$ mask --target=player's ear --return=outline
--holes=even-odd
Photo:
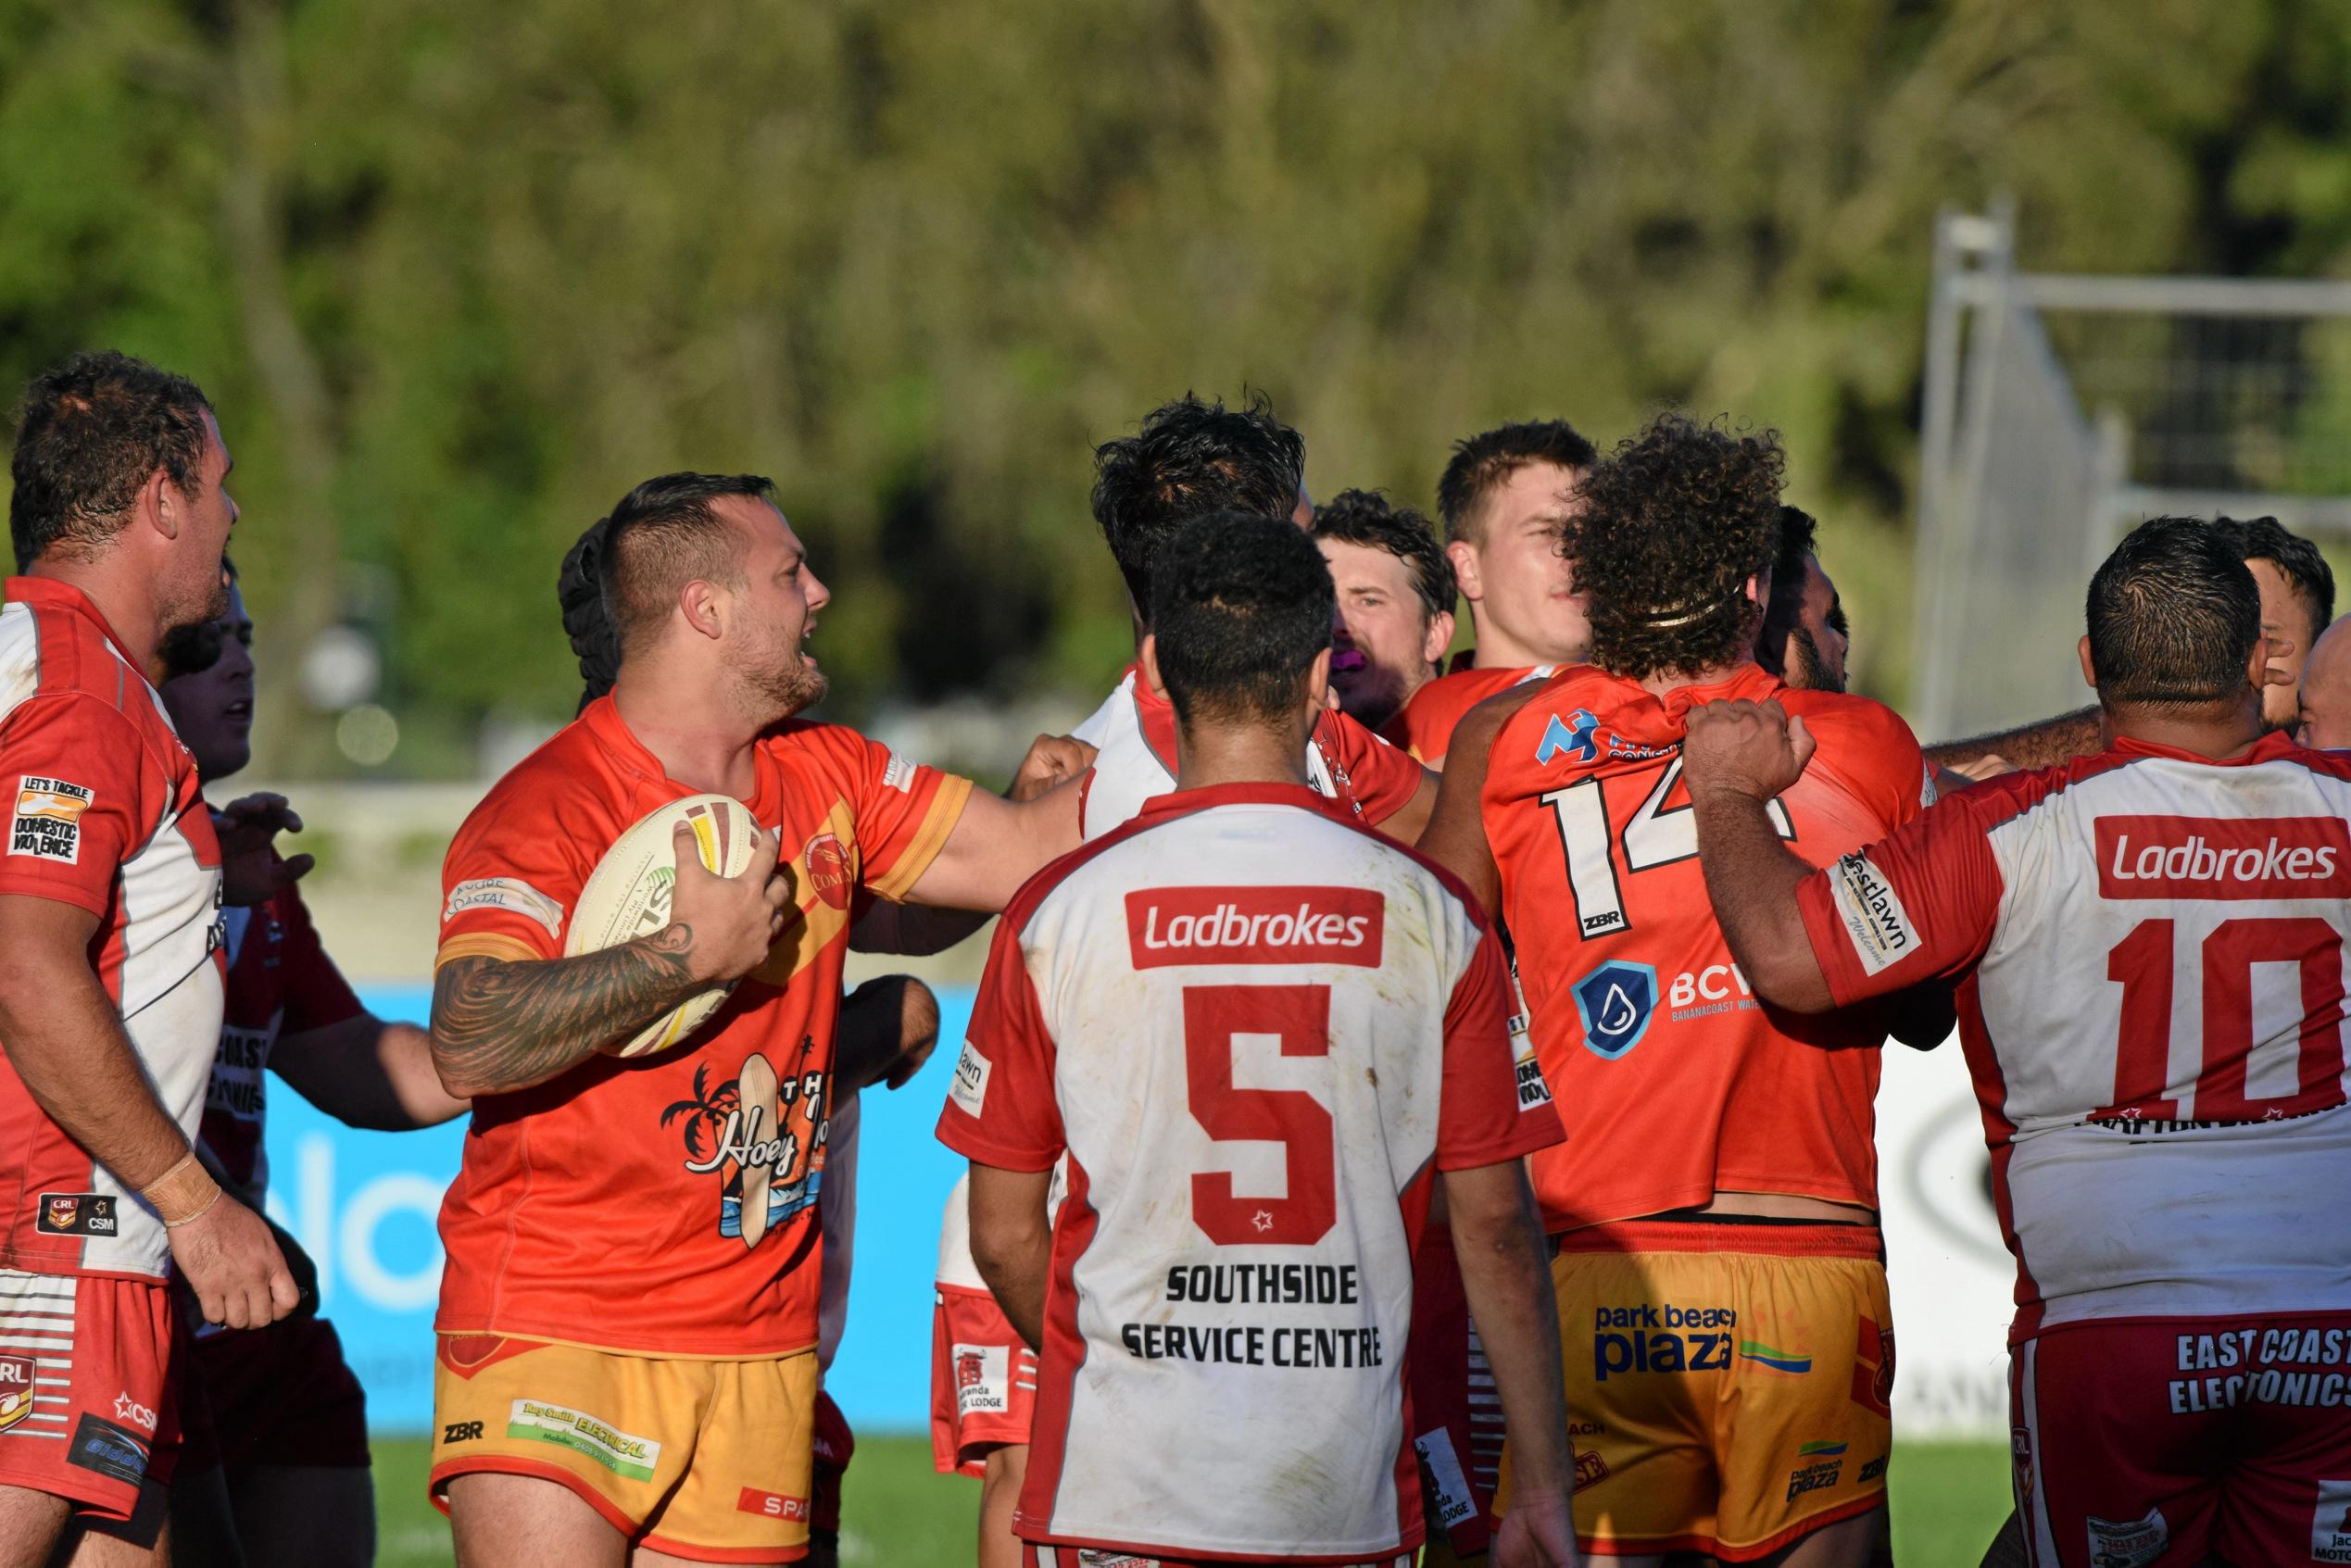
[[[2079,639],[2078,649],[2079,660],[2085,683],[2094,690],[2099,684],[2092,657],[2092,646],[2090,638],[2085,634]],[[2256,659],[2259,659],[2259,648],[2256,649]]]
[[[1167,700],[1166,689],[1161,675],[1157,659],[1155,635],[1145,633],[1138,646],[1138,667],[1148,687],[1153,695],[1163,700]]]
[[[136,521],[167,540],[176,540],[182,525],[182,509],[185,500],[159,465],[140,487],[134,501]]]
[[[1771,583],[1771,572],[1767,569],[1749,575],[1745,583],[1743,591],[1749,602],[1760,606],[1765,605],[1769,597]]]
[[[1336,709],[1340,706],[1329,680],[1332,650],[1326,646],[1315,657],[1307,672],[1307,709],[1311,718],[1318,718],[1323,711]]]
[[[680,589],[678,602],[687,622],[697,633],[714,640],[722,636],[723,629],[719,602],[720,593],[715,585],[704,580],[695,578]]]
[[[1423,657],[1425,661],[1440,668],[1453,638],[1456,623],[1453,611],[1442,609],[1430,618],[1425,633]]]
[[[1452,564],[1459,589],[1463,596],[1474,603],[1483,598],[1482,582],[1479,576],[1476,551],[1466,541],[1453,541],[1445,546],[1445,554]]]

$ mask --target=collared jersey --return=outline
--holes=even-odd
[[[1081,788],[1081,835],[1089,841],[1115,830],[1141,809],[1145,802],[1176,788],[1176,721],[1172,704],[1152,693],[1136,667],[1130,665],[1117,688],[1073,734],[1099,750]],[[1347,715],[1334,710],[1322,715],[1305,751],[1309,782],[1318,793],[1343,803],[1366,825],[1377,826],[1412,802],[1425,776],[1419,764]]]
[[[2351,1308],[2351,1107],[2345,1104],[2345,940],[2351,925],[2351,756],[2309,751],[2274,734],[2229,762],[2125,740],[2100,756],[1979,784],[1801,884],[1799,907],[1833,997],[1850,1003],[1932,978],[1958,978],[1959,1027],[1992,1153],[1995,1206],[2018,1268],[2017,1338],[2059,1322],[2143,1316],[2217,1316]]]
[[[1428,767],[1442,768],[1453,732],[1469,710],[1486,698],[1518,684],[1549,679],[1559,668],[1552,665],[1515,668],[1477,668],[1458,659],[1449,672],[1422,685],[1381,732],[1383,736]]]
[[[288,886],[259,906],[224,911],[226,981],[224,1016],[202,1116],[201,1137],[204,1148],[238,1198],[258,1210],[268,1186],[265,1128],[268,1067],[280,1039],[344,1022],[363,1012],[362,1004],[325,951],[297,887]]]
[[[219,947],[220,848],[189,756],[171,727],[159,697],[86,595],[52,579],[7,578],[0,615],[0,787],[8,792],[7,838],[0,849],[0,894],[61,900],[98,917],[88,956],[160,1106],[194,1137],[221,1022]],[[163,1279],[170,1251],[159,1217],[42,1111],[21,1082],[0,1040],[0,1267],[43,1273],[102,1273]]]
[[[444,1202],[439,1227],[447,1254],[437,1327],[444,1333],[520,1335],[651,1355],[750,1357],[795,1353],[819,1339],[818,1223],[835,1035],[854,888],[900,897],[936,859],[969,797],[970,784],[913,764],[841,725],[793,721],[778,726],[759,745],[752,816],[781,839],[779,872],[790,883],[787,923],[764,967],[742,980],[714,1018],[680,1047],[639,1060],[598,1055],[534,1088],[476,1098],[461,1168]],[[694,792],[670,779],[605,697],[509,772],[470,815],[447,854],[439,964],[471,955],[517,960],[560,959],[572,904],[605,849],[647,812]],[[765,1205],[765,1233],[747,1243],[741,1211],[747,1187]],[[744,1104],[739,1085],[756,1058],[755,1081],[775,1085],[765,1103]]]
[[[1066,1196],[1055,1218],[1033,1446],[1015,1529],[1029,1540],[1160,1557],[1236,1556],[1348,1564],[1396,1554],[1421,1539],[1421,1510],[1402,1366],[1413,1299],[1413,1254],[1436,1172],[1510,1161],[1560,1136],[1540,1082],[1523,1097],[1507,1031],[1508,981],[1500,946],[1468,896],[1440,870],[1340,816],[1339,807],[1299,786],[1249,785],[1187,791],[1156,800],[1127,826],[1054,863],[1028,884],[999,923],[938,1135],[967,1158],[1007,1170],[1046,1171],[1066,1153]]]
[[[1792,690],[1750,663],[1721,681],[1653,696],[1635,682],[1582,665],[1557,673],[1502,723],[1493,742],[1480,803],[1540,1062],[1568,1126],[1569,1142],[1535,1160],[1536,1190],[1553,1232],[1708,1203],[1718,1189],[1785,1194],[1875,1206],[1874,1102],[1883,1031],[1880,1012],[1806,1018],[1765,1010],[1738,972],[1707,897],[1679,756],[1688,711],[1720,698],[1776,699],[1806,721],[1819,746],[1804,775],[1771,809],[1792,850],[1817,866],[1909,822],[1930,791],[1919,748],[1902,720],[1878,703],[1846,695]]]

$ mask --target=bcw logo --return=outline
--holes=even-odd
[[[2095,824],[2100,891],[2108,899],[2199,898],[2233,900],[2351,897],[2351,829],[2336,818],[2273,818],[2228,821],[2169,816],[2119,816],[2100,819]]]
[[[1132,959],[1136,969],[1200,964],[1279,964],[1324,962],[1377,969],[1382,960],[1385,900],[1371,889],[1326,886],[1245,886],[1145,889],[1125,896]]]

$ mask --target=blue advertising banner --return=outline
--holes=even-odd
[[[348,1129],[315,1110],[282,1080],[271,1079],[267,1137],[271,1176],[269,1213],[295,1236],[318,1263],[322,1313],[333,1322],[368,1397],[371,1427],[382,1432],[424,1433],[431,1427],[433,1316],[443,1261],[434,1226],[440,1199],[461,1158],[463,1122],[418,1133],[386,1134]],[[847,1335],[826,1384],[856,1430],[912,1433],[926,1428],[934,1273],[941,1208],[962,1162],[936,1141],[932,1131],[973,998],[966,988],[943,988],[940,1057],[901,1091],[873,1089],[862,1096],[855,1266]],[[362,998],[382,1017],[422,1021],[429,1004],[428,986],[361,986]],[[625,1297],[627,1281],[614,1280],[614,1296]]]

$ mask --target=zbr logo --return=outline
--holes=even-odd
[[[1578,709],[1565,724],[1556,714],[1551,716],[1539,746],[1536,761],[1540,765],[1547,764],[1556,756],[1566,754],[1571,761],[1589,764],[1598,757],[1597,719],[1590,710]]]
[[[1615,960],[1597,968],[1573,985],[1572,992],[1582,1022],[1587,1047],[1605,1060],[1618,1060],[1630,1051],[1643,1036],[1655,1010],[1658,994],[1656,970],[1649,965]]]

